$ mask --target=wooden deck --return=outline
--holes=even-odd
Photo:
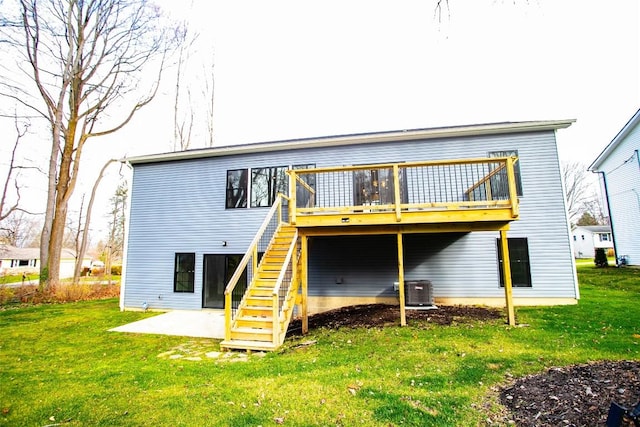
[[[300,306],[303,333],[308,329],[307,293],[308,237],[322,235],[338,235],[393,234],[397,236],[398,282],[404,283],[403,233],[418,233],[499,231],[504,262],[502,266],[505,279],[505,296],[509,324],[514,325],[515,321],[512,299],[507,232],[510,222],[518,219],[519,213],[515,167],[516,157],[491,158],[384,164],[289,170],[289,195],[279,194],[225,290],[225,339],[221,344],[221,348],[274,351],[282,344],[296,304]],[[236,285],[245,270],[250,278],[248,289],[242,293],[236,291]],[[404,286],[399,286],[401,325],[406,325]]]
[[[473,229],[478,229],[479,224],[487,224],[488,229],[496,229],[497,224],[503,224],[518,219],[519,213],[514,168],[515,158],[491,158],[353,166],[296,170],[290,171],[289,212],[289,222],[299,228],[441,224],[473,224]]]

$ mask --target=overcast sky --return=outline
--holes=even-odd
[[[577,123],[559,134],[561,156],[590,163],[640,106],[639,70],[639,12],[637,0],[588,1],[582,0],[449,0],[440,20],[434,15],[436,0],[406,1],[224,1],[194,0],[192,9],[168,0],[161,2],[176,18],[188,20],[191,31],[201,33],[189,68],[199,81],[206,77],[196,63],[215,59],[215,141],[222,145],[282,139],[374,131],[508,121],[576,118]],[[134,151],[157,152],[169,147],[173,132],[164,132],[165,145],[147,144]],[[206,139],[194,137],[194,146]]]
[[[558,132],[560,158],[590,164],[640,106],[639,32],[640,14],[637,0],[449,0],[439,20],[435,13],[436,0],[371,1],[340,0],[306,1],[238,1],[194,0],[190,8],[183,1],[157,0],[175,19],[188,21],[190,33],[200,33],[191,53],[182,87],[189,88],[196,121],[191,147],[202,147],[207,139],[202,114],[204,99],[199,98],[203,82],[210,78],[210,64],[214,64],[215,85],[214,136],[216,145],[223,145],[342,134],[495,122],[558,119],[576,119],[574,126]],[[88,191],[102,163],[109,158],[171,151],[173,144],[173,102],[175,83],[174,68],[166,74],[161,93],[152,105],[141,111],[125,129],[112,137],[90,142],[77,196]],[[105,182],[103,198],[96,206],[101,209],[115,188],[115,168]],[[31,195],[43,202],[44,177],[41,185],[31,184]]]

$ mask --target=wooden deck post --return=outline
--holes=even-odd
[[[305,334],[308,332],[308,237],[304,234],[300,234],[301,244],[301,253],[300,257],[301,267],[301,275],[302,301],[301,305],[302,317],[302,333]]]
[[[405,296],[404,277],[403,250],[403,236],[400,231],[397,235],[398,266],[399,299],[400,305],[401,326],[406,326]]]
[[[401,204],[400,179],[400,173],[398,164],[393,164],[394,184],[394,198],[395,204],[396,222],[400,222],[402,218],[401,209]]]
[[[295,171],[291,170],[292,171],[287,171],[289,179],[289,190],[288,217],[290,225],[296,225],[296,210],[297,206],[296,193],[297,195],[296,186],[296,176]]]
[[[500,241],[502,256],[502,265],[504,281],[505,294],[506,306],[508,314],[508,324],[511,326],[515,326],[515,314],[513,302],[511,273],[509,251],[508,246],[507,233],[505,229],[501,229],[500,232]]]

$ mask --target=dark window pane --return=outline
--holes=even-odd
[[[176,253],[175,258],[174,281],[174,292],[194,292],[194,283],[195,261],[195,253]]]
[[[267,207],[272,205],[276,199],[278,193],[287,194],[288,182],[286,173],[287,167],[269,167],[267,168],[260,168],[252,169],[251,194],[251,207]]]
[[[240,170],[231,170],[227,171],[226,196],[226,208],[247,208],[248,169],[242,169]]]
[[[509,253],[511,273],[512,285],[514,287],[532,287],[528,247],[528,242],[527,238],[508,238]],[[500,243],[500,239],[497,239],[498,264],[500,279],[500,286],[504,287],[504,278],[502,266],[503,261],[502,250]]]

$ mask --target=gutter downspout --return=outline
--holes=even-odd
[[[607,183],[606,174],[604,171],[593,171],[601,175],[603,181],[605,193],[605,197],[607,205],[607,209],[609,220],[609,224],[611,228],[613,244],[614,251],[616,259],[616,266],[618,266],[618,254],[615,235],[614,226],[610,208],[610,204],[608,187]]]
[[[123,248],[123,258],[121,276],[119,305],[120,311],[125,311],[125,293],[127,269],[128,257],[129,235],[130,216],[132,196],[133,176],[130,177],[132,178],[128,180],[128,202],[126,208],[126,212]],[[125,166],[129,167],[133,174],[133,166],[125,159],[121,160],[121,162]]]

